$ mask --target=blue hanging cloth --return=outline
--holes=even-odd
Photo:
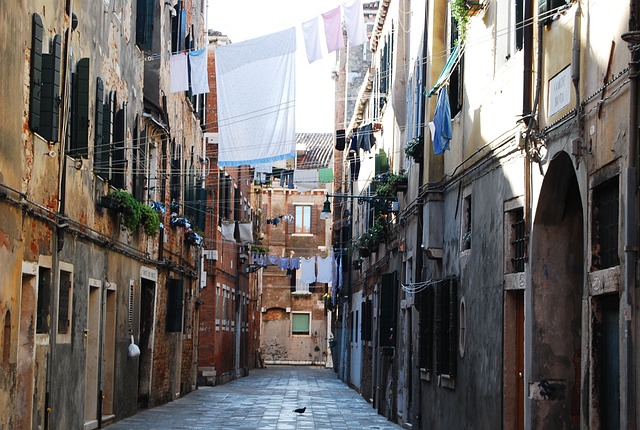
[[[435,126],[435,132],[433,138],[433,142],[434,154],[440,154],[449,149],[449,143],[452,137],[451,115],[448,95],[446,86],[443,86],[440,90],[438,94],[433,122]]]

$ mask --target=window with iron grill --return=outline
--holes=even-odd
[[[514,273],[520,272],[524,272],[526,259],[526,240],[525,227],[524,212],[522,208],[521,208],[511,211],[514,217],[514,221],[511,225],[513,232],[513,240],[511,241],[512,249],[512,268]]]
[[[592,270],[601,270],[619,265],[618,245],[619,207],[619,178],[615,177],[599,185],[593,189],[592,228]]]
[[[65,334],[69,333],[70,326],[71,290],[72,292],[71,273],[66,271],[60,271],[59,290],[58,317],[58,334]]]
[[[36,333],[43,334],[49,333],[50,321],[51,285],[52,280],[51,273],[51,269],[43,267],[39,267],[38,287],[37,310],[36,329]]]

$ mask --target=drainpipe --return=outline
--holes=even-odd
[[[634,363],[632,329],[632,317],[633,295],[636,285],[637,241],[636,221],[637,201],[637,176],[638,114],[637,103],[640,102],[637,82],[640,41],[640,33],[637,29],[635,15],[638,10],[638,0],[630,0],[630,9],[629,32],[622,35],[623,40],[627,41],[631,50],[631,60],[629,64],[630,93],[629,118],[629,127],[628,164],[625,181],[627,200],[625,207],[624,234],[624,252],[625,256],[624,283],[624,346],[625,352],[623,368],[626,376],[625,388],[621,396],[624,401],[624,419],[627,423],[621,428],[634,429],[636,420],[635,414],[634,375]]]

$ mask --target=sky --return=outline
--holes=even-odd
[[[325,54],[322,59],[309,64],[306,55],[304,43],[301,34],[301,23],[337,7],[341,2],[334,0],[208,0],[207,27],[229,37],[232,43],[236,43],[270,34],[296,26],[297,35],[296,70],[296,132],[310,132],[334,133],[335,106],[334,101],[335,82],[331,77],[331,72],[335,68],[336,60],[335,52]]]

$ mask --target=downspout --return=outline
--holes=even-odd
[[[634,368],[632,311],[633,307],[633,295],[636,285],[637,243],[637,181],[638,112],[637,105],[640,101],[637,82],[640,41],[640,33],[637,27],[636,14],[640,7],[639,0],[630,0],[629,32],[621,36],[628,43],[631,50],[631,59],[629,65],[629,101],[629,127],[628,164],[625,181],[627,200],[625,208],[624,233],[624,252],[625,256],[624,283],[624,354],[624,369],[626,378],[624,391],[621,395],[624,407],[624,413],[623,417],[626,423],[622,428],[632,429],[636,428],[634,382]]]
[[[58,172],[58,205],[56,217],[55,236],[55,245],[51,247],[52,255],[52,286],[50,306],[58,301],[58,289],[53,287],[59,283],[59,253],[64,247],[64,227],[61,227],[60,218],[64,218],[65,208],[66,168],[66,160],[65,149],[67,142],[67,135],[70,89],[69,90],[70,60],[69,56],[72,31],[73,1],[68,2],[67,16],[62,19],[68,23],[65,34],[64,51],[61,57],[63,60],[61,78],[62,85],[61,104],[61,109],[58,120],[59,124],[58,135],[60,144],[58,150],[59,159]],[[52,378],[51,371],[54,367],[54,353],[56,344],[57,318],[51,317],[51,323],[49,329],[49,352],[47,360],[44,426],[45,430],[50,429],[50,415],[53,410],[51,396]]]

